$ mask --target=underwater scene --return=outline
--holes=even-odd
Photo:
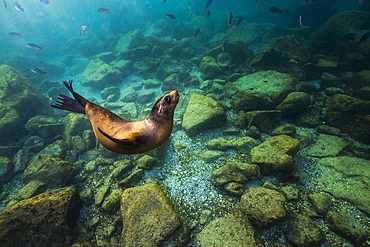
[[[291,246],[370,246],[370,0],[103,0],[99,1],[45,0],[0,0],[0,247],[63,246],[84,247],[133,246],[200,247]]]

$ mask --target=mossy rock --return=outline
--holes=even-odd
[[[103,88],[107,85],[116,85],[120,82],[122,78],[120,77],[122,76],[121,72],[117,69],[105,63],[99,59],[95,59],[90,61],[86,69],[83,74],[83,79],[82,83],[83,85],[92,87],[97,88]]]

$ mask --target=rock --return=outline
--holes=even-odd
[[[285,235],[290,243],[294,246],[306,247],[315,246],[321,246],[325,238],[325,235],[318,224],[308,217],[301,214],[296,214],[293,218],[288,221],[288,228],[285,232]]]
[[[281,119],[282,115],[281,111],[275,110],[268,110],[266,111],[253,111],[247,112],[248,123],[247,128],[249,128],[252,126],[256,126],[259,130],[260,131],[266,133],[270,133],[276,125]]]
[[[24,146],[30,153],[36,153],[43,149],[45,145],[45,141],[39,136],[31,136],[25,141]]]
[[[138,116],[138,111],[134,102],[130,102],[132,103],[125,103],[123,107],[121,108],[122,114],[123,114],[128,117],[125,117],[126,120],[131,121],[135,120]]]
[[[97,206],[101,206],[101,203],[102,205],[104,199],[109,192],[110,188],[110,186],[108,185],[104,185],[100,188],[99,188],[95,196],[95,205]]]
[[[165,58],[161,60],[161,62],[158,67],[156,72],[156,76],[159,80],[163,80],[172,74],[180,74],[186,72],[187,70],[186,66],[172,59],[166,58]]]
[[[120,100],[124,102],[132,102],[136,101],[137,96],[137,92],[131,87],[127,87],[122,94]]]
[[[370,161],[363,159],[352,157],[342,156],[340,157],[329,157],[320,159],[316,166],[321,170],[321,177],[317,179],[318,185],[322,190],[331,194],[336,198],[345,200],[351,202],[358,208],[369,214],[370,212],[370,193],[369,189],[370,181],[370,172],[368,168],[370,165]],[[352,192],[356,190],[356,194]]]
[[[212,184],[216,186],[220,186],[230,182],[244,183],[250,179],[257,178],[260,174],[259,167],[256,165],[246,164],[241,162],[235,161],[229,161],[228,163],[217,169],[212,172]]]
[[[332,126],[337,127],[346,132],[353,138],[364,142],[368,144],[370,143],[370,131],[367,127],[370,122],[370,101],[357,99],[346,95],[333,95],[329,101],[327,107],[327,123]]]
[[[291,186],[285,186],[283,187],[282,187],[280,191],[281,191],[284,196],[286,197],[287,201],[298,200],[300,195],[298,194],[300,194],[298,189]]]
[[[322,134],[321,133],[316,143],[307,150],[307,155],[318,157],[320,157],[337,156],[348,144],[346,140],[340,137]]]
[[[28,120],[25,126],[26,130],[30,132],[32,134],[38,134],[39,125],[42,124],[54,124],[57,122],[55,118],[49,116],[43,115],[38,115],[33,117]]]
[[[270,174],[277,171],[281,171],[285,170],[289,168],[293,165],[293,156],[299,151],[300,147],[300,143],[298,140],[286,135],[278,135],[270,138],[258,146],[253,148],[250,153],[251,162],[259,165],[261,170],[261,174]]]
[[[289,124],[286,124],[282,125],[273,130],[271,134],[272,136],[281,135],[286,135],[290,136],[294,138],[294,137],[296,134],[296,129],[294,125]]]
[[[284,196],[278,192],[274,190],[269,189],[262,187],[252,187],[244,192],[241,198],[240,203],[240,208],[248,217],[257,228],[259,228],[280,222],[285,219],[286,213],[284,207],[286,200]]]
[[[18,191],[17,196],[20,200],[23,200],[28,199],[37,195],[43,192],[47,187],[48,186],[44,183],[38,180],[32,180],[21,189]]]
[[[139,46],[143,44],[145,39],[144,40],[144,36],[142,30],[136,29],[136,30],[129,32],[121,36],[119,40],[113,50],[116,55],[116,57],[121,57],[121,54],[125,52],[130,49],[134,48],[135,46]]]
[[[51,242],[55,246],[68,246],[72,244],[73,236],[73,230],[81,206],[78,193],[74,187],[67,187],[50,192],[44,193],[32,198],[20,202],[0,212],[0,241],[3,246],[50,246]]]
[[[164,245],[164,242],[174,236],[182,224],[180,217],[174,209],[158,185],[154,184],[148,184],[128,189],[123,192],[121,202],[121,209],[122,223],[121,246],[155,246]],[[172,243],[176,246],[176,245],[176,241]]]
[[[357,91],[357,94],[360,99],[366,100],[370,100],[370,86],[365,86],[361,88]]]
[[[322,134],[331,135],[340,136],[341,134],[341,130],[339,128],[333,127],[326,125],[320,125],[315,128],[316,131]]]
[[[86,146],[86,149],[89,150],[93,149],[96,145],[96,139],[93,131],[91,130],[85,130],[83,133],[82,138]]]
[[[110,195],[106,197],[102,205],[102,209],[107,212],[112,214],[117,212],[119,209],[120,204],[121,196],[123,192],[123,189],[119,188],[118,189],[114,189]]]
[[[265,110],[272,109],[274,104],[272,100],[265,94],[257,91],[251,90],[242,90],[235,94],[231,99],[231,105],[236,112],[242,110],[246,112],[248,111],[259,110]]]
[[[150,170],[154,165],[155,167],[156,161],[156,159],[151,156],[147,155],[145,155],[140,158],[139,158],[137,162],[137,166],[138,168]]]
[[[22,148],[15,154],[13,159],[14,169],[14,173],[16,173],[23,172],[26,168],[28,164],[30,156],[30,155],[27,149]]]
[[[140,92],[138,93],[137,98],[137,102],[141,104],[149,103],[152,102],[154,95],[155,97],[155,93],[154,91],[150,91],[144,90],[146,91]]]
[[[18,136],[12,134],[14,131],[14,127],[19,128],[20,128],[21,123],[20,122],[21,119],[16,110],[3,104],[0,104],[0,136],[3,140],[4,139],[12,138],[12,136]]]
[[[202,226],[203,225],[211,221],[212,219],[212,212],[209,210],[203,210],[200,216],[199,222]]]
[[[222,125],[226,121],[226,117],[223,108],[216,101],[209,97],[194,93],[190,97],[188,105],[184,114],[182,126],[187,134],[192,136],[197,134],[210,128]]]
[[[217,56],[217,64],[221,67],[226,67],[230,65],[231,65],[232,61],[232,58],[230,54],[225,52],[221,53]]]
[[[256,231],[250,222],[247,217],[240,215],[228,215],[228,216],[217,218],[212,221],[196,236],[197,246],[201,247],[216,246],[243,246],[260,247],[264,246],[263,242],[258,236]]]
[[[65,157],[67,149],[67,147],[66,143],[62,140],[58,140],[53,143],[49,145],[40,151],[32,160],[35,160],[39,156],[45,154],[52,154],[52,155],[61,159],[62,159]]]
[[[92,129],[90,121],[82,114],[69,113],[64,119],[63,121],[64,127],[65,125],[63,136],[69,146],[71,146],[71,143],[70,143],[72,136],[78,135],[82,135],[85,130],[90,130]]]
[[[134,168],[134,164],[130,161],[132,160],[125,159],[127,160],[119,160],[113,163],[115,164],[112,164],[116,167],[109,176],[108,179],[108,180],[113,182],[118,180],[121,179],[127,173]]]
[[[11,160],[8,158],[4,156],[0,156],[0,185],[4,184],[10,180],[11,178],[13,168],[13,164]]]
[[[329,196],[322,193],[312,193],[314,194],[310,194],[308,197],[313,207],[317,213],[321,215],[325,215],[331,206],[332,204],[331,199]]]
[[[183,83],[184,85],[183,81],[180,81],[180,76],[176,73],[169,75],[163,82],[161,90],[164,92],[167,91],[177,90],[179,91],[183,89],[184,88]]]
[[[53,124],[42,124],[38,125],[38,133],[42,138],[47,139],[52,139],[56,137],[57,136],[61,135],[62,132],[63,134],[64,129],[64,125],[61,123],[55,123]]]
[[[225,184],[224,188],[225,188],[226,191],[230,194],[234,196],[241,196],[243,194],[244,190],[243,185],[238,183],[232,182]]]
[[[224,153],[223,151],[207,150],[206,151],[201,153],[201,158],[204,162],[208,163],[212,163],[213,162],[224,155]]]
[[[85,143],[81,137],[81,136],[76,135],[71,138],[72,149],[78,154],[82,153],[82,152],[86,151],[87,148],[86,147]]]
[[[119,97],[120,95],[120,89],[116,87],[107,87],[105,88],[104,89],[104,90],[100,92],[100,94],[103,99],[107,99],[109,95],[115,95]]]
[[[276,108],[276,109],[281,111],[286,115],[292,115],[305,111],[309,106],[311,101],[310,97],[307,93],[301,92],[291,92]]]
[[[251,66],[257,69],[258,70],[277,69],[281,67],[282,61],[283,60],[282,53],[279,49],[271,47],[266,47],[266,48],[261,51],[261,52],[257,54],[255,58],[253,58],[249,64],[249,66]]]
[[[367,240],[368,233],[365,227],[361,224],[348,212],[346,208],[342,207],[338,212],[329,211],[325,217],[325,221],[329,226],[330,229],[339,235],[345,238],[357,246],[361,245]]]
[[[87,86],[100,89],[105,87],[108,85],[116,85],[121,82],[122,78],[122,73],[118,70],[111,66],[105,63],[99,59],[93,59],[88,64],[86,69],[83,73],[83,80],[81,81],[84,86]]]
[[[211,140],[206,143],[206,147],[209,149],[214,150],[225,151],[230,149],[234,149],[241,152],[245,154],[248,154],[251,150],[254,147],[258,145],[258,142],[251,137],[245,136],[247,137],[221,137],[214,139]]]
[[[144,174],[144,170],[142,169],[138,169],[136,170],[135,170],[127,177],[119,182],[118,185],[126,187],[132,187],[132,185],[136,184],[142,177]]]
[[[162,83],[161,82],[161,81],[154,79],[148,79],[143,82],[145,88],[147,89],[156,88],[160,87]],[[168,90],[171,91],[173,90]]]
[[[250,126],[250,128],[246,131],[245,135],[251,137],[255,139],[260,139],[261,135],[260,131],[259,130],[256,126]]]
[[[203,57],[200,63],[200,70],[202,79],[206,80],[207,79],[212,79],[216,77],[221,71],[221,69],[219,65],[217,63],[216,59],[213,58],[209,56],[204,56],[206,57]]]
[[[234,86],[232,82],[227,82],[225,86],[224,87],[223,92],[225,97],[229,98],[233,98],[231,97],[239,92],[239,89],[235,86]]]
[[[23,183],[27,183],[33,180],[39,180],[47,184],[49,188],[65,186],[70,184],[74,178],[77,171],[76,167],[72,162],[64,161],[50,154],[45,154],[43,155],[39,155],[37,159],[32,159],[23,174],[22,179]]]
[[[295,88],[296,81],[292,75],[281,73],[271,70],[262,70],[264,71],[259,71],[245,76],[240,78],[234,82],[234,86],[235,86],[240,90],[254,90],[252,91],[260,92],[265,94],[274,100],[277,98],[276,93],[283,95],[285,95],[290,92],[292,92]]]

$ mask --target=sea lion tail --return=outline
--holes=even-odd
[[[67,110],[72,112],[85,114],[85,107],[88,101],[80,95],[75,92],[72,87],[72,80],[69,80],[69,82],[63,81],[63,83],[67,89],[71,92],[74,98],[74,99],[70,97],[63,95],[59,95],[58,100],[55,105],[51,105],[51,107],[58,109]]]

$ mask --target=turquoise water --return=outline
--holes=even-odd
[[[4,246],[290,246],[369,246],[370,215],[370,95],[370,42],[368,38],[370,15],[367,1],[302,0],[194,1],[159,0],[153,1],[33,1],[18,1],[17,10],[9,0],[0,3],[0,239]],[[98,141],[86,116],[53,108],[60,94],[72,97],[61,81],[73,80],[73,89],[89,101],[108,109],[124,119],[134,122],[147,118],[156,102],[174,89],[181,95],[172,119],[167,116],[167,121],[173,122],[172,134],[166,143],[151,151],[135,155],[118,154],[108,150]],[[115,133],[113,139],[127,139]]]

